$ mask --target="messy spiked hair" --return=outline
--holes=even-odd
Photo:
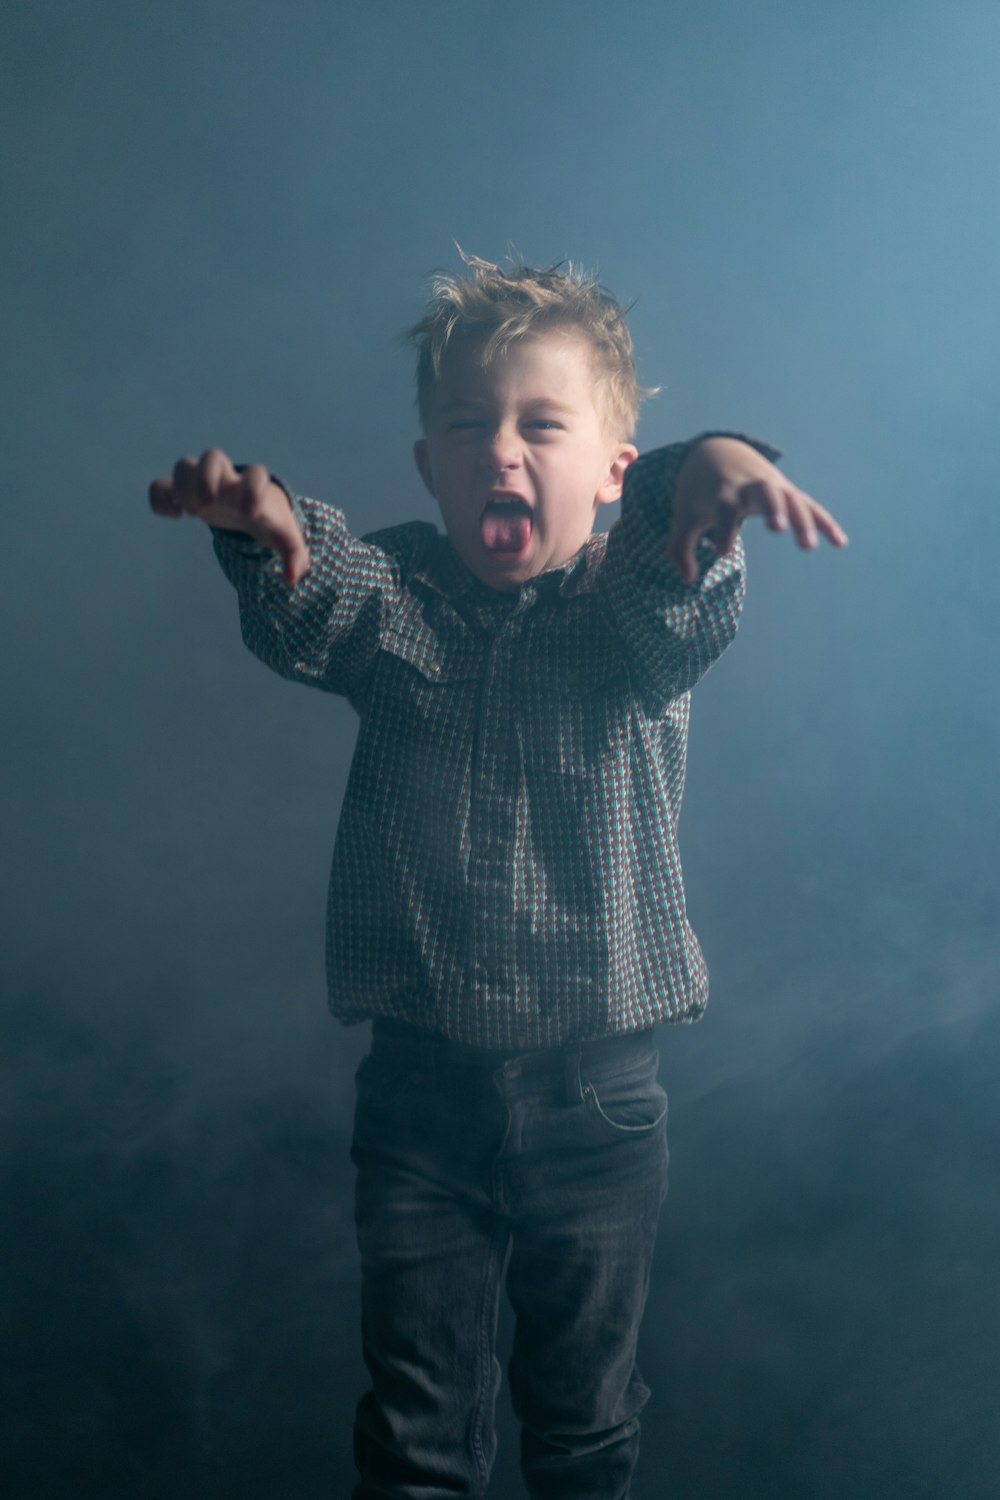
[[[422,421],[426,426],[432,390],[439,376],[444,355],[453,340],[471,338],[482,343],[482,362],[488,363],[518,339],[549,329],[579,331],[592,346],[596,384],[606,420],[615,437],[627,440],[634,431],[640,401],[656,392],[637,384],[632,343],[621,304],[598,280],[568,261],[537,270],[513,259],[508,271],[458,248],[469,274],[437,271],[431,279],[431,294],[423,317],[407,331],[407,338],[417,349],[417,401]]]

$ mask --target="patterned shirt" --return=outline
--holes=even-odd
[[[331,1010],[346,1023],[390,1015],[474,1046],[541,1047],[699,1017],[707,1001],[707,970],[686,910],[676,831],[685,772],[690,690],[734,638],[745,587],[742,543],[723,559],[703,540],[698,583],[689,586],[667,563],[665,543],[676,476],[690,443],[645,454],[627,470],[620,517],[607,535],[593,534],[575,558],[501,594],[472,575],[435,526],[415,521],[356,539],[338,510],[312,500],[291,500],[313,558],[311,570],[294,590],[286,585],[277,560],[246,535],[215,532],[216,554],[238,592],[244,641],[266,664],[286,677],[347,696],[361,719],[337,833],[328,901],[327,969]]]

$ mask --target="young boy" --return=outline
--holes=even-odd
[[[533,1500],[615,1500],[628,1495],[646,1396],[634,1359],[666,1177],[665,1096],[658,1084],[654,1023],[696,1019],[707,1001],[707,970],[687,917],[675,834],[684,774],[690,690],[734,637],[745,585],[740,523],[754,513],[806,546],[847,541],[835,519],[774,469],[765,447],[718,435],[639,456],[631,441],[640,397],[622,308],[600,285],[572,269],[500,268],[471,258],[466,276],[438,276],[425,316],[412,332],[418,350],[419,474],[441,509],[446,535],[417,521],[356,540],[339,511],[291,495],[258,465],[239,470],[215,449],[151,486],[151,507],[162,516],[197,515],[214,527],[217,555],[238,592],[246,644],[281,674],[349,697],[361,722],[337,838],[329,895],[328,968],[331,1008],[345,1023],[373,1019],[372,1050],[359,1071],[353,1157],[357,1167],[356,1218],[363,1274],[363,1342],[372,1386],[356,1412],[357,1500],[427,1500],[484,1495],[495,1451],[493,1409],[500,1376],[494,1350],[501,1276],[517,1317],[509,1384],[522,1431],[522,1472]],[[623,499],[621,516],[607,536],[591,534],[599,506]]]

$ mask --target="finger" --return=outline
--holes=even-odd
[[[235,470],[227,455],[218,449],[207,449],[202,454],[197,467],[197,481],[199,497],[202,504],[209,504],[218,499],[223,486],[234,481],[237,477]]]
[[[197,463],[192,457],[188,456],[178,460],[173,469],[173,492],[175,501],[181,511],[191,511],[196,507],[198,490]]]
[[[813,519],[812,503],[810,497],[792,487],[785,491],[786,508],[790,524],[799,546],[804,549],[814,549],[818,543],[818,536]]]
[[[742,521],[740,511],[728,504],[719,508],[719,518],[711,533],[713,544],[718,555],[725,556],[731,552],[739,532]]]
[[[254,531],[262,544],[275,553],[281,560],[286,581],[294,586],[308,570],[311,565],[309,553],[290,508],[286,516],[276,517],[272,512],[260,519]]]
[[[177,519],[183,514],[182,510],[175,496],[172,480],[166,479],[156,479],[150,485],[148,494],[150,506],[154,513],[161,516]]]
[[[771,480],[759,480],[752,487],[752,496],[747,507],[762,515],[767,526],[774,531],[785,531],[789,523],[787,500],[783,487]]]
[[[277,527],[268,530],[261,539],[280,559],[284,576],[289,585],[294,587],[309,570],[311,566],[311,558],[303,539],[293,521],[291,530]]]
[[[270,487],[270,476],[268,470],[261,464],[252,464],[245,467],[240,475],[239,509],[243,517],[250,522],[266,524],[267,518],[267,500]]]
[[[691,583],[696,582],[698,575],[698,566],[696,554],[697,544],[707,528],[703,527],[689,527],[668,541],[668,561],[686,582]]]
[[[814,522],[818,531],[834,545],[839,546],[847,546],[849,539],[847,534],[832,515],[823,507],[814,501],[810,501]]]
[[[311,567],[311,558],[309,552],[303,544],[288,555],[284,560],[284,575],[287,582],[291,587],[295,587]]]

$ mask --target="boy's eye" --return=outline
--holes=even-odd
[[[447,431],[451,433],[477,433],[485,431],[489,424],[484,418],[457,418],[449,421],[447,425]],[[522,425],[523,430],[532,431],[556,431],[561,430],[564,424],[558,420],[547,418],[525,419]]]

